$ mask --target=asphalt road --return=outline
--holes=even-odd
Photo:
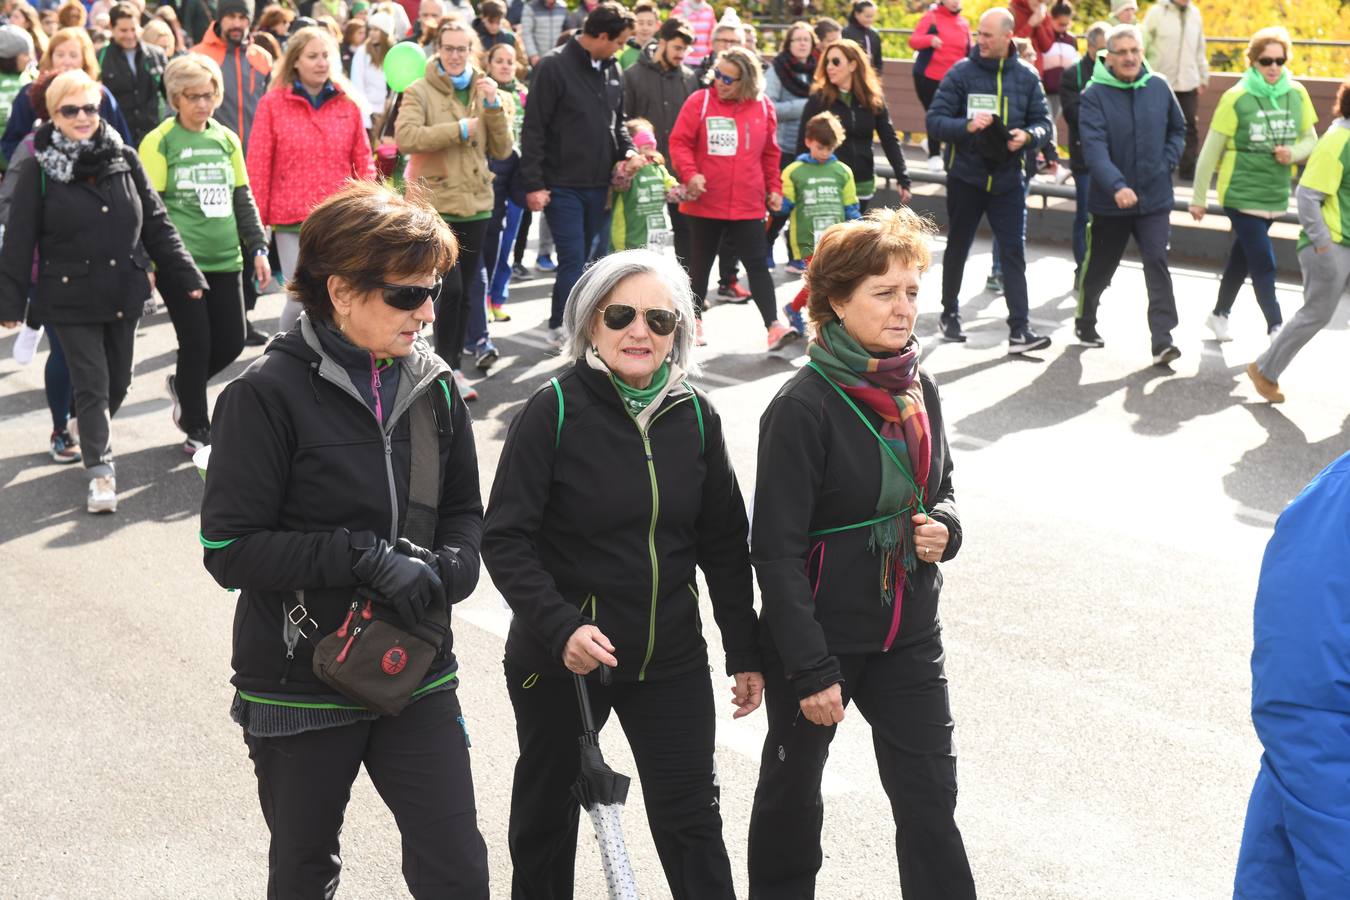
[[[1245,291],[1233,316],[1234,344],[1209,343],[1202,323],[1218,282],[1212,273],[1177,270],[1182,357],[1171,371],[1150,366],[1141,271],[1127,263],[1103,303],[1100,328],[1108,347],[1090,351],[1072,344],[1071,265],[1061,247],[1035,249],[1030,269],[1034,324],[1057,342],[1035,360],[1006,357],[1003,300],[980,293],[989,247],[980,244],[971,259],[964,309],[972,341],[964,346],[925,342],[925,364],[942,386],[966,539],[961,557],[947,565],[942,608],[960,763],[959,816],[981,897],[1024,900],[1228,898],[1246,800],[1260,753],[1248,720],[1251,604],[1262,551],[1277,513],[1315,473],[1350,447],[1345,361],[1350,355],[1350,304],[1285,374],[1283,407],[1260,403],[1241,371],[1266,342],[1256,302]],[[121,500],[111,518],[85,514],[83,474],[48,461],[40,361],[21,369],[11,360],[12,335],[0,338],[0,754],[0,897],[261,897],[268,840],[240,730],[229,721],[228,642],[234,600],[204,572],[195,532],[201,482],[180,447],[161,382],[175,360],[173,331],[162,311],[140,330],[132,394],[114,424]],[[500,666],[506,613],[487,577],[454,617],[482,829],[489,845],[495,893],[506,896],[511,868],[505,840],[515,733]],[[827,773],[822,898],[898,898],[890,809],[877,779],[866,722],[851,710],[834,745]],[[721,306],[708,312],[704,384],[722,412],[747,496],[753,485],[758,414],[799,362],[765,358],[762,331],[751,306]],[[507,426],[525,398],[559,366],[542,341],[548,280],[536,279],[516,287],[511,322],[493,329],[503,353],[474,410],[486,494]],[[344,897],[403,897],[397,830],[363,773],[355,789],[344,833]],[[744,896],[745,836],[764,725],[762,713],[733,724],[729,705],[720,712],[718,756],[728,848]],[[667,897],[636,784],[625,819],[644,897]],[[583,836],[577,862],[579,899],[602,896],[594,842]],[[939,275],[925,277],[919,334],[935,334]],[[603,747],[616,769],[634,771],[621,731],[610,728]],[[1295,285],[1280,286],[1286,318],[1301,302]],[[280,311],[279,297],[261,301],[260,322]],[[780,267],[781,299],[796,290]]]

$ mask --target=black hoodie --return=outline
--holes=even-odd
[[[316,639],[338,628],[354,595],[350,535],[363,531],[392,542],[400,532],[406,511],[411,456],[409,408],[425,391],[435,392],[442,461],[441,496],[434,548],[457,547],[461,565],[450,595],[457,601],[472,592],[478,578],[482,512],[471,420],[445,365],[419,338],[410,355],[402,358],[394,404],[381,429],[368,402],[339,363],[324,350],[306,313],[296,328],[272,340],[263,356],[224,389],[216,405],[212,425],[213,444],[200,517],[205,566],[223,587],[239,589],[233,632],[233,685],[244,691],[275,694],[332,695],[311,671],[312,644],[284,626],[283,611],[293,607],[300,595],[317,628]],[[456,670],[450,636],[428,674],[428,683]]]

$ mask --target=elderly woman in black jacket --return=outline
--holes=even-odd
[[[478,577],[482,516],[474,442],[468,414],[447,367],[419,334],[434,318],[434,301],[458,254],[453,235],[434,208],[414,192],[401,197],[383,184],[356,181],[314,208],[301,229],[298,261],[288,286],[304,307],[297,327],[271,341],[264,355],[224,389],[216,405],[201,522],[206,567],[222,586],[239,589],[233,639],[233,719],[243,727],[271,840],[268,897],[328,897],[340,874],[339,834],[353,781],[363,764],[401,831],[407,888],[415,898],[488,898],[486,847],[477,828],[466,728],[456,693],[457,670],[448,607],[472,593]],[[405,705],[395,712],[312,670],[317,642],[334,639],[343,648],[332,662],[341,665],[352,648],[378,682],[403,674]],[[389,622],[415,634],[439,633],[431,647],[377,636],[372,623]]]
[[[572,367],[538,391],[513,422],[504,446],[487,513],[483,558],[514,615],[507,641],[504,663],[520,741],[509,828],[514,898],[571,898],[579,808],[568,792],[578,772],[580,722],[571,673],[584,675],[599,725],[615,711],[634,752],[656,848],[675,899],[710,900],[735,897],[729,863],[722,837],[714,759],[715,719],[708,653],[702,633],[695,568],[703,568],[721,635],[738,718],[758,708],[762,690],[744,506],[724,439],[722,422],[706,397],[685,381],[694,342],[694,309],[688,278],[675,261],[646,249],[606,256],[584,273],[569,296],[564,316]]]
[[[750,824],[748,865],[752,898],[810,898],[821,863],[821,779],[829,745],[852,700],[871,725],[881,780],[893,807],[902,894],[906,898],[975,898],[962,838],[954,822],[956,791],[955,759],[937,607],[942,580],[938,563],[955,557],[962,540],[936,383],[918,365],[919,347],[913,333],[921,274],[929,263],[928,226],[908,209],[883,209],[854,222],[832,226],[817,243],[808,275],[808,312],[816,328],[807,365],[780,390],[760,420],[759,485],[799,484],[799,489],[761,491],[755,499],[752,552],[763,602],[766,696],[769,724]]]
[[[208,285],[185,248],[135,153],[99,116],[102,88],[79,68],[56,76],[46,90],[53,121],[37,129],[34,154],[8,174],[16,183],[0,259],[0,327],[21,320],[33,275],[34,252],[38,259],[36,303],[40,319],[57,333],[66,357],[73,385],[82,457],[89,476],[87,508],[90,513],[114,512],[117,500],[113,459],[110,447],[110,417],[117,412],[130,386],[135,329],[146,299],[151,296],[150,267],[155,264],[160,282],[197,299]]]

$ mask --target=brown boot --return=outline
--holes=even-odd
[[[1276,382],[1269,379],[1261,372],[1256,363],[1252,362],[1248,366],[1246,371],[1256,390],[1263,398],[1272,403],[1282,403],[1286,399]]]

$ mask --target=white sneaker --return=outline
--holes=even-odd
[[[87,508],[88,512],[95,514],[116,512],[117,502],[115,477],[110,475],[95,478],[90,480],[88,489]]]
[[[1270,328],[1268,332],[1268,339],[1273,344],[1275,340],[1282,330],[1283,328],[1283,322]]]
[[[1232,339],[1230,334],[1228,317],[1212,313],[1208,317],[1206,323],[1218,342],[1231,342]]]
[[[1061,163],[1053,179],[1055,184],[1062,185],[1066,183],[1073,175],[1070,166],[1062,162]]]
[[[551,347],[556,350],[561,350],[564,343],[564,331],[562,327],[556,328],[549,328],[547,334],[547,339]]]
[[[44,331],[42,325],[35,329],[24,323],[15,341],[12,352],[13,358],[21,365],[28,365],[33,359]]]
[[[940,155],[929,156],[927,163],[929,171],[934,172],[942,172],[944,168],[942,159]]]

